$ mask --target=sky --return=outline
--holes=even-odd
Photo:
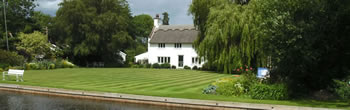
[[[162,18],[162,12],[168,12],[169,14],[170,21],[170,25],[189,24],[193,24],[192,15],[189,15],[188,12],[189,5],[190,5],[192,0],[127,0],[129,3],[130,8],[133,16],[141,14],[148,14],[152,16],[153,18],[157,14],[161,15]],[[59,7],[58,4],[64,0],[37,0],[36,3],[40,5],[34,9],[37,11],[41,11],[46,14],[48,14],[52,16],[55,16],[55,14]]]

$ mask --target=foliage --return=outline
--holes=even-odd
[[[61,3],[59,8],[56,14],[55,22],[54,23],[55,29],[53,30],[55,34],[55,38],[58,38],[61,44],[69,46],[67,53],[74,63],[85,66],[89,62],[104,62],[105,65],[122,64],[121,58],[117,52],[124,50],[130,46],[133,40],[128,31],[130,24],[131,17],[130,10],[128,4],[126,0],[109,0],[105,1],[95,0],[66,0]]]
[[[281,100],[288,99],[288,92],[285,85],[281,84],[275,84],[271,85],[263,84],[254,84],[249,92],[250,96],[254,99],[265,100],[263,99],[277,100]]]
[[[0,67],[0,73],[4,72],[3,71],[2,67],[1,69]]]
[[[152,23],[154,22],[152,17],[150,15],[144,14],[140,14],[142,15],[138,15],[133,17],[131,23],[132,27],[131,31],[132,29],[131,35],[134,37],[140,37],[145,38],[147,39],[151,32],[154,24]],[[147,44],[147,41],[146,42]]]
[[[33,31],[34,26],[32,18],[34,11],[34,9],[36,6],[33,0],[5,0],[6,2],[6,18],[7,28],[8,32],[13,34],[11,35],[14,37],[9,36],[9,46],[10,50],[14,51],[15,49],[15,45],[14,45],[17,41],[16,33],[22,32],[29,33]],[[0,14],[1,18],[0,27],[0,49],[6,49],[5,26],[4,24],[3,1],[0,1]]]
[[[158,63],[154,63],[152,66],[152,68],[158,69],[159,67],[160,69],[160,65]]]
[[[33,59],[31,58],[40,55],[54,55],[54,53],[51,49],[51,45],[52,46],[48,41],[48,37],[40,32],[36,31],[34,33],[28,34],[20,33],[19,36],[20,42],[16,44],[16,49],[25,53],[28,55],[29,59]]]
[[[48,60],[38,61],[34,61],[30,63],[25,64],[25,69],[28,70],[47,70],[51,69],[64,68],[72,68],[76,66],[72,63],[66,60],[63,60],[59,59],[57,60],[52,60],[54,61]]]
[[[244,90],[245,90],[240,80],[236,78],[224,78],[226,79],[221,79],[215,82],[214,84],[217,86],[216,93],[221,95],[230,96],[239,96],[243,94],[244,94]]]
[[[145,68],[146,67],[147,68],[151,68],[153,66],[150,64],[146,64]]]
[[[170,69],[171,65],[169,63],[165,63],[160,65],[161,68]]]
[[[162,20],[163,25],[169,25],[170,17],[169,19],[169,14],[166,12],[162,13],[163,15],[163,22]]]
[[[285,1],[271,0],[250,0],[249,3],[236,2],[231,0],[193,0],[189,10],[194,17],[194,23],[200,31],[199,36],[195,44],[196,50],[201,56],[208,60],[209,67],[217,66],[216,70],[227,73],[231,73],[234,69],[241,67],[245,64],[250,67],[271,67],[271,81],[275,83],[284,82],[291,92],[293,96],[303,96],[301,94],[307,95],[311,92],[327,88],[332,83],[333,79],[339,79],[349,75],[350,63],[349,50],[350,20],[350,1],[336,0],[313,0],[309,1],[301,0],[289,0]]]
[[[216,94],[216,90],[217,86],[213,85],[209,85],[208,87],[203,89],[203,94]]]
[[[197,66],[193,66],[192,69],[193,70],[198,70],[198,67]]]
[[[13,52],[2,50],[0,48],[0,68],[4,68],[10,66],[21,66],[23,63],[24,65],[25,59],[23,56],[19,55],[15,52]]]
[[[257,31],[259,23],[262,18],[259,16],[251,17],[256,14],[253,10],[256,5],[244,5],[238,4],[229,0],[218,0],[214,2],[194,0],[191,6],[190,11],[195,17],[195,23],[199,28],[201,33],[195,44],[196,49],[200,56],[201,56],[208,60],[209,66],[216,65],[217,67],[216,69],[225,73],[232,73],[233,69],[235,68],[242,67],[244,63],[250,66],[265,66],[265,56],[263,49],[261,32]],[[200,6],[209,6],[209,10],[201,10]]]
[[[176,69],[176,67],[177,66],[173,65],[172,64],[171,69]]]
[[[334,91],[338,97],[339,96],[342,100],[346,100],[350,99],[350,86],[349,82],[346,81],[334,80],[335,85],[334,90]]]
[[[190,67],[186,65],[185,64],[184,69],[191,69],[191,67]]]
[[[272,62],[276,68],[274,68],[270,75],[273,80],[286,82],[289,88],[292,92],[294,96],[301,96],[298,94],[304,94],[308,95],[310,91],[316,91],[324,89],[331,85],[334,79],[340,79],[348,75],[349,75],[350,64],[349,47],[350,38],[348,37],[350,34],[350,20],[350,1],[336,0],[323,0],[311,1],[297,0],[277,1],[269,0],[265,2],[261,2],[261,6],[257,8],[263,13],[264,22],[262,22],[262,31],[270,38],[266,41],[269,45],[266,46],[271,53]]]

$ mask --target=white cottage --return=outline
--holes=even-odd
[[[193,25],[160,25],[159,20],[159,15],[154,20],[154,27],[152,32],[148,40],[148,52],[135,56],[136,62],[146,62],[150,64],[159,63],[159,64],[168,63],[177,67],[178,68],[183,68],[184,66],[195,67],[193,66],[201,67],[203,63],[203,60],[200,60],[195,50],[194,49],[193,44],[197,37],[198,32]]]

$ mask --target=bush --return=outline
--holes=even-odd
[[[204,88],[203,93],[204,94],[216,94],[216,90],[217,86],[213,85],[210,85],[206,88]]]
[[[220,80],[215,83],[217,87],[216,89],[216,93],[221,94],[219,95],[232,96],[239,96],[243,94],[245,89],[244,88],[242,85],[242,84],[239,79],[233,78],[225,78]]]
[[[176,66],[174,65],[171,66],[172,69],[176,69]]]
[[[156,68],[156,69],[160,68],[160,65],[157,63],[156,63],[152,65],[152,68]]]
[[[75,65],[72,63],[66,60],[63,60],[63,68],[73,68]]]
[[[191,69],[193,70],[197,70],[198,68],[199,67],[195,66]]]
[[[5,68],[9,66],[22,66],[24,64],[25,60],[25,58],[23,56],[19,55],[15,52],[6,51],[4,50],[0,50],[0,62],[1,62],[0,64],[1,68]]]
[[[151,68],[153,66],[150,64],[146,64],[146,68]]]
[[[4,72],[3,71],[2,67],[1,69],[0,67],[0,73]]]
[[[63,60],[61,59],[56,59],[54,62],[54,63],[57,69],[58,68],[63,68]]]
[[[161,68],[170,69],[171,65],[169,63],[165,63],[160,65]]]
[[[250,91],[249,92],[249,96],[250,94],[251,98],[255,99],[266,100],[264,99],[273,100],[281,100],[288,99],[288,92],[285,85],[283,84],[276,84],[272,85],[262,84],[256,84],[252,86]]]
[[[246,73],[245,73],[242,75],[240,75],[241,79],[240,77],[241,83],[242,83],[244,88],[245,88],[245,92],[248,92],[251,88],[253,85],[260,83],[260,81],[256,76],[254,73],[248,72]]]
[[[133,68],[137,68],[140,67],[136,64],[133,64],[129,67]]]
[[[334,80],[335,84],[335,86],[334,91],[337,96],[341,99],[343,100],[347,100],[350,99],[350,87],[348,83],[349,82],[344,81]]]
[[[189,66],[185,65],[184,68],[185,69],[191,69]]]
[[[55,64],[50,64],[49,67],[49,69],[55,69]]]

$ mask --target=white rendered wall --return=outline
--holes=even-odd
[[[197,53],[195,51],[192,47],[192,44],[182,44],[182,47],[180,48],[175,48],[174,44],[165,44],[165,48],[160,48],[159,49],[158,44],[149,44],[148,51],[149,57],[149,63],[151,64],[158,63],[158,57],[170,57],[170,63],[171,65],[175,65],[177,68],[181,68],[183,67],[178,67],[178,57],[179,55],[183,55],[184,57],[184,62],[183,66],[187,66],[186,65],[192,68],[194,66],[201,67],[203,63],[202,61],[202,64],[193,64],[192,61],[192,57],[198,57]]]

